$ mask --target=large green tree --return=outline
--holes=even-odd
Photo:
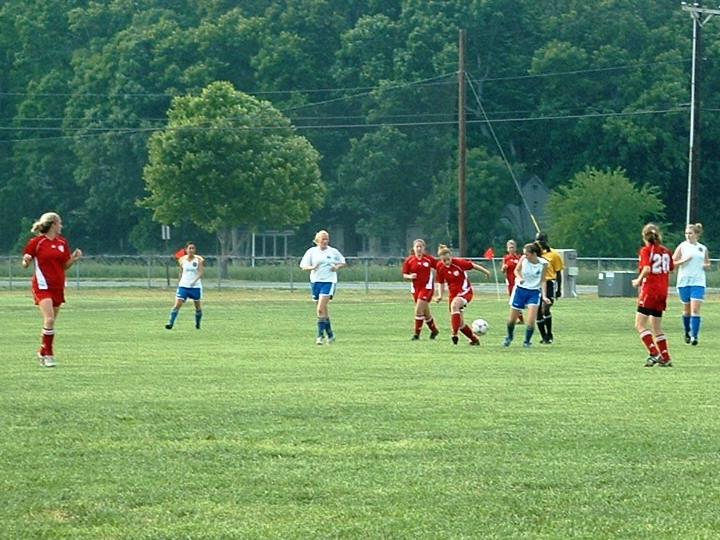
[[[149,194],[142,204],[153,209],[155,220],[164,223],[175,223],[189,220],[208,232],[217,233],[222,253],[226,252],[230,232],[233,227],[242,227],[249,230],[295,226],[308,220],[312,211],[322,206],[324,191],[318,163],[320,156],[306,139],[295,132],[289,121],[268,102],[259,100],[237,90],[228,82],[214,82],[199,94],[174,98],[168,114],[168,124],[166,128],[153,134],[149,142],[149,161],[144,170],[144,176]]]
[[[641,227],[647,220],[662,218],[664,207],[658,188],[647,184],[638,187],[632,183],[622,169],[606,170],[587,168],[573,177],[569,185],[561,186],[550,196],[549,209],[551,219],[550,234],[555,245],[575,246],[581,255],[604,256],[633,256],[638,249]]]

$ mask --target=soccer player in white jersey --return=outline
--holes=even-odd
[[[337,282],[337,271],[347,264],[345,259],[339,251],[329,245],[329,233],[323,229],[316,233],[314,240],[315,246],[308,249],[300,262],[300,269],[310,272],[310,278],[312,297],[317,303],[317,332],[316,344],[321,345],[325,342],[323,337],[327,336],[327,344],[336,341],[331,325],[328,306],[335,293]]]
[[[697,346],[701,322],[700,309],[705,295],[706,279],[705,270],[710,267],[710,260],[708,251],[706,246],[699,242],[703,229],[702,223],[688,224],[685,230],[686,240],[678,245],[673,255],[674,265],[678,267],[677,288],[680,299],[683,305],[683,321],[685,337],[685,342]]]
[[[547,295],[546,282],[546,268],[549,263],[542,256],[542,247],[537,243],[529,243],[524,246],[523,255],[520,259],[515,269],[515,283],[510,301],[511,308],[507,325],[507,335],[503,343],[504,347],[509,347],[514,337],[514,330],[523,310],[527,308],[528,312],[525,318],[526,326],[525,338],[523,343],[523,347],[530,347],[536,321],[541,304],[549,304],[550,300]]]
[[[185,253],[177,260],[180,267],[179,281],[176,296],[176,301],[170,313],[169,321],[164,327],[169,330],[172,329],[176,321],[180,309],[188,299],[193,300],[195,307],[195,325],[196,329],[200,329],[203,312],[201,304],[202,296],[202,279],[205,267],[204,260],[201,256],[197,255],[197,250],[196,246],[192,241],[186,244]]]

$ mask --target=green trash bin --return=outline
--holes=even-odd
[[[632,285],[632,280],[636,277],[637,273],[632,271],[604,271],[599,273],[598,278],[598,297],[636,297],[637,291]]]

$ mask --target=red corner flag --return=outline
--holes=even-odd
[[[488,260],[492,260],[495,256],[494,251],[492,247],[491,247],[487,249],[484,254],[484,258]]]
[[[186,251],[184,247],[183,247],[175,253],[175,258],[179,260],[180,258],[186,254]]]

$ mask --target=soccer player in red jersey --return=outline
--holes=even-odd
[[[645,366],[650,367],[657,365],[661,367],[673,367],[668,348],[667,339],[662,329],[662,317],[666,307],[669,284],[669,274],[674,268],[671,250],[662,245],[662,237],[659,227],[653,223],[649,223],[642,229],[642,236],[645,246],[640,250],[639,263],[639,276],[632,281],[633,287],[639,287],[638,305],[636,315],[635,326],[639,333],[642,341],[649,353]]]
[[[511,239],[506,242],[506,254],[503,258],[503,263],[501,270],[506,276],[506,282],[508,289],[508,294],[512,296],[512,291],[515,284],[515,269],[520,259],[520,254],[517,253],[517,245],[515,240]]]
[[[512,296],[514,285],[515,287],[515,269],[521,257],[521,256],[517,251],[517,242],[513,239],[509,239],[506,244],[506,254],[503,258],[503,263],[501,270],[506,276],[506,281],[509,296]],[[518,321],[519,325],[524,323],[522,312],[519,314]]]
[[[449,291],[449,300],[451,316],[452,332],[451,338],[454,345],[458,343],[458,331],[462,332],[470,341],[470,345],[479,345],[479,339],[472,331],[470,327],[464,323],[463,311],[473,297],[473,290],[468,277],[467,272],[474,269],[483,272],[488,278],[491,274],[489,270],[467,259],[457,258],[452,257],[452,251],[446,246],[441,244],[438,249],[439,261],[436,268],[437,292],[436,301],[441,302],[443,294],[444,284],[447,284]]]
[[[32,290],[35,303],[39,308],[43,318],[42,340],[38,356],[41,366],[52,367],[56,365],[53,348],[55,323],[61,306],[64,302],[65,272],[83,255],[80,249],[71,252],[69,242],[61,235],[62,221],[58,214],[51,212],[42,215],[33,225],[32,232],[37,235],[27,243],[23,253],[22,266],[26,269],[34,260],[34,274],[32,280]]]
[[[411,281],[411,291],[415,304],[415,326],[412,340],[419,340],[423,324],[427,324],[430,331],[430,339],[435,339],[439,333],[430,310],[430,305],[434,292],[434,280],[433,271],[437,265],[438,260],[426,253],[426,242],[422,239],[416,239],[413,243],[412,254],[405,259],[402,269],[403,278]]]

